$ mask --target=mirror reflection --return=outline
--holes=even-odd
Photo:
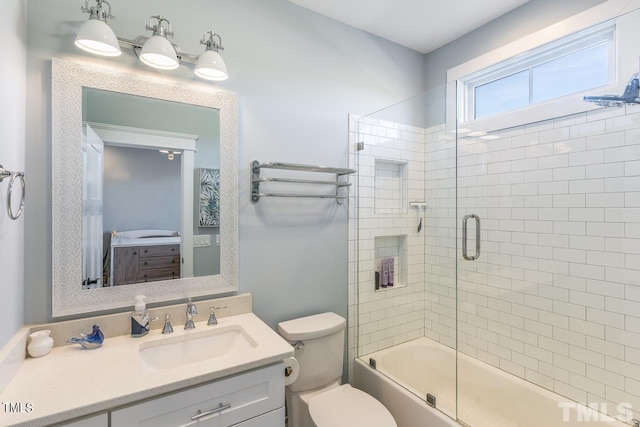
[[[82,259],[82,288],[86,289],[220,274],[219,228],[220,224],[219,169],[219,111],[215,109],[83,87],[82,105]]]

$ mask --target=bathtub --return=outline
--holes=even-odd
[[[568,399],[466,355],[458,353],[458,417],[460,424],[455,421],[456,415],[456,351],[427,338],[421,338],[355,359],[354,385],[377,398],[387,407],[394,417],[399,427],[445,427],[465,425],[477,427],[629,427],[619,419],[630,420],[632,415],[625,407],[613,408],[610,412],[619,418],[614,419],[594,410],[575,403]],[[426,403],[427,392],[436,397],[436,410]],[[375,360],[376,370],[369,366],[370,358]]]

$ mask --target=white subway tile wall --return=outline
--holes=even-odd
[[[350,195],[350,216],[349,305],[350,321],[349,359],[424,336],[425,299],[424,294],[424,231],[418,233],[418,210],[409,206],[411,201],[423,201],[425,177],[424,150],[424,129],[367,118],[358,120],[350,117],[350,166],[358,171],[351,178],[353,185]],[[396,282],[392,288],[375,290],[375,267],[381,258],[394,257]],[[365,149],[357,152],[356,142],[365,142]],[[359,317],[355,315],[359,303]],[[353,369],[350,363],[350,379]],[[354,251],[358,252],[357,263]]]
[[[640,105],[620,108],[608,108],[495,132],[501,139],[487,140],[477,137],[459,137],[457,153],[457,207],[456,202],[456,135],[445,132],[445,125],[422,129],[365,119],[360,122],[360,135],[353,125],[350,146],[364,138],[365,150],[356,155],[355,147],[351,150],[352,166],[359,170],[350,213],[350,318],[359,331],[352,330],[351,355],[365,354],[422,334],[454,348],[462,352],[579,402],[610,402],[611,412],[619,402],[627,402],[640,409]],[[424,200],[427,206],[422,234],[415,231],[416,212],[383,215],[373,212],[375,158],[408,162],[409,200]],[[367,240],[384,235],[408,235],[410,285],[405,289],[374,293],[371,282],[373,249]],[[461,217],[472,212],[481,217],[481,257],[476,261],[464,261],[459,255]],[[469,251],[475,251],[474,233],[470,229]],[[393,128],[403,143],[386,135]],[[456,291],[456,258],[459,262]],[[359,303],[360,319],[355,317]]]
[[[391,162],[380,159],[375,159],[374,186],[374,204],[376,213],[406,213],[407,209],[407,189],[406,162]]]

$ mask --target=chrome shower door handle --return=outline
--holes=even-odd
[[[472,261],[478,259],[480,255],[481,242],[480,241],[480,217],[474,214],[464,215],[462,222],[462,254],[464,259]],[[470,218],[475,219],[476,223],[476,250],[475,255],[471,256],[468,255],[467,246],[467,223]]]

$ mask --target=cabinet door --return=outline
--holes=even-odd
[[[119,410],[113,411],[111,415],[111,427],[170,427],[183,426],[214,427],[231,426],[283,407],[284,403],[284,386],[283,363],[278,364],[230,377],[197,387],[167,395]]]
[[[138,282],[138,269],[139,247],[115,247],[112,255],[114,264],[113,279],[113,285],[119,285]]]
[[[233,425],[232,427],[285,427],[285,411],[284,407],[268,413]]]

